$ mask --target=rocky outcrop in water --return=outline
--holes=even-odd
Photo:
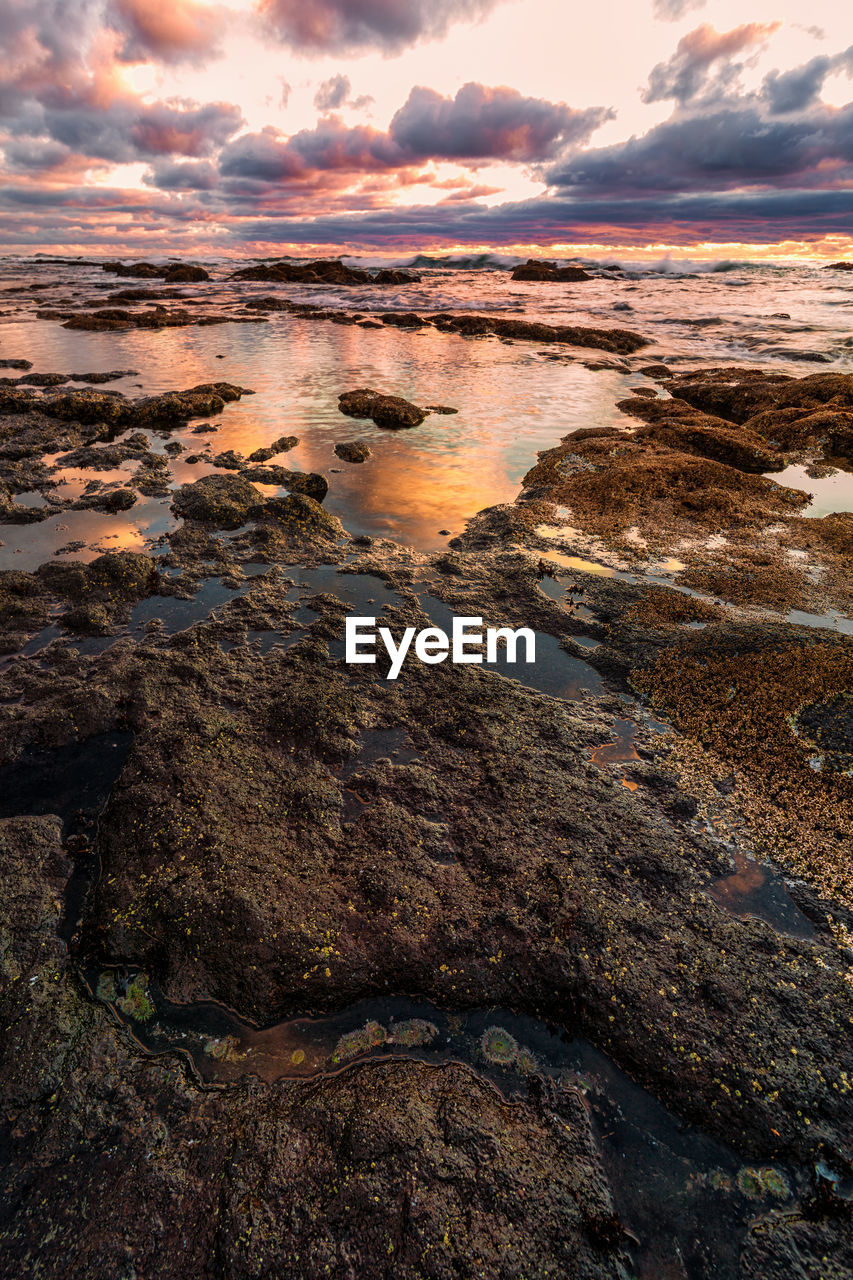
[[[322,259],[296,263],[277,262],[261,264],[237,271],[232,278],[236,280],[261,281],[285,283],[319,283],[331,285],[364,285],[374,283],[378,284],[397,285],[417,282],[420,278],[413,274],[395,270],[384,269],[373,276],[367,271],[346,266],[337,259]]]
[[[427,411],[401,397],[384,394],[371,389],[363,388],[340,394],[339,407],[341,412],[351,417],[372,419],[377,425],[392,429],[410,428],[420,425],[427,416]]]
[[[553,262],[545,260],[529,259],[525,264],[519,265],[513,270],[511,278],[515,281],[544,282],[548,281],[559,282],[578,282],[590,280],[592,276],[582,268],[574,266],[559,267]]]
[[[351,463],[364,463],[372,454],[369,446],[365,441],[357,440],[349,442],[340,442],[335,445],[334,453],[340,458]]]

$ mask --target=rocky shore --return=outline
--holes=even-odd
[[[851,1274],[853,1006],[853,657],[850,636],[827,619],[850,617],[853,515],[805,519],[806,493],[770,478],[794,463],[812,471],[853,462],[853,374],[798,378],[738,367],[676,371],[641,354],[647,340],[632,331],[543,325],[505,316],[383,314],[382,325],[601,350],[624,361],[640,384],[620,405],[624,428],[589,426],[540,453],[514,503],[479,511],[440,553],[350,534],[322,503],[338,477],[279,465],[297,439],[283,434],[250,455],[201,444],[205,475],[176,485],[172,473],[197,426],[213,435],[249,389],[219,380],[139,399],[96,385],[116,375],[34,374],[15,352],[0,383],[0,521],[22,525],[88,503],[110,519],[153,492],[176,522],[162,546],[0,571],[1,755],[0,1070],[4,1092],[0,1274],[66,1277],[499,1277],[839,1278]],[[392,684],[382,668],[343,663],[344,619],[369,611],[396,635],[462,615],[537,631],[538,669],[412,665]],[[338,407],[348,417],[415,436],[430,414],[452,411],[344,382]],[[66,469],[102,471],[133,461],[137,470],[70,499],[54,493]],[[359,325],[359,314],[301,307],[274,296],[249,307]],[[347,464],[370,460],[370,444],[356,438],[329,451]],[[404,1023],[389,999],[415,1003]]]

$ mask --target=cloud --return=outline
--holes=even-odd
[[[730,61],[735,55],[764,43],[782,24],[748,23],[726,32],[719,32],[709,24],[704,24],[684,36],[679,42],[675,53],[668,61],[656,64],[649,77],[648,87],[641,96],[646,103],[672,99],[684,104],[710,88],[718,95],[736,79],[743,66]],[[709,73],[716,64],[717,78],[710,83]]]
[[[356,53],[377,49],[386,54],[395,54],[425,38],[441,38],[455,22],[479,20],[489,14],[503,0],[258,0],[257,9],[268,30],[283,42],[300,51],[313,54]]]
[[[573,109],[564,104],[523,96],[515,90],[504,87],[491,88],[469,82],[459,90],[454,98],[444,97],[429,88],[417,87],[412,90],[408,100],[392,119],[389,130],[390,138],[411,158],[476,161],[495,160],[530,162],[548,159],[567,146],[585,142],[600,125],[614,115],[606,108]]]
[[[399,207],[391,220],[381,209],[354,216],[338,214],[307,219],[299,216],[245,221],[231,233],[241,242],[350,245],[367,249],[407,245],[416,250],[439,241],[467,244],[515,245],[614,241],[625,245],[664,242],[688,246],[704,241],[763,243],[793,239],[819,239],[826,235],[849,235],[853,210],[853,190],[706,194],[638,200],[634,198],[596,200],[544,198],[493,206],[450,204]]]
[[[687,12],[704,7],[706,0],[654,0],[654,16],[659,19],[667,21],[679,21]]]
[[[143,176],[143,182],[147,185],[163,190],[200,191],[213,191],[219,183],[219,174],[216,166],[208,161],[187,161],[159,164]]]
[[[287,138],[272,127],[239,137],[224,149],[220,157],[220,170],[224,177],[248,178],[270,183],[302,182],[318,171],[372,172],[403,167],[408,161],[406,156],[387,134],[364,125],[348,129],[338,117],[330,116],[321,121],[315,129],[302,131]]]
[[[171,101],[142,104],[134,98],[121,98],[105,107],[83,101],[45,109],[40,122],[44,135],[81,155],[115,163],[126,163],[154,156],[175,154],[190,157],[207,157],[224,144],[242,126],[243,120],[239,107],[226,103],[210,103],[202,106],[182,101]],[[32,130],[33,123],[31,119],[27,124]]]
[[[111,0],[106,12],[106,24],[125,38],[119,52],[120,59],[129,62],[141,62],[154,59],[164,62],[202,61],[217,52],[225,23],[224,11],[218,6],[201,3],[196,0]]]
[[[405,105],[395,114],[386,133],[364,125],[348,127],[334,114],[323,118],[314,129],[304,130],[288,137],[271,127],[241,136],[225,147],[219,159],[222,176],[272,183],[304,182],[319,172],[374,173],[420,165],[433,160],[479,164],[491,161],[541,162],[557,155],[567,146],[584,141],[612,113],[601,107],[578,112],[564,104],[523,97],[516,90],[467,84],[451,99],[422,87],[413,89]]]
[[[547,176],[555,186],[603,193],[630,190],[635,192],[717,190],[777,182],[810,184],[818,181],[818,170],[822,170],[820,186],[840,180],[853,160],[853,103],[839,110],[825,108],[804,118],[767,120],[756,102],[749,101],[690,116],[677,116],[653,128],[645,135],[614,146],[586,151],[564,165],[556,165]]]
[[[814,105],[818,100],[827,76],[838,71],[845,71],[849,75],[853,75],[853,45],[844,52],[833,57],[819,56],[799,67],[784,73],[774,71],[768,74],[763,83],[763,94],[767,98],[771,112],[777,114],[785,114],[804,110]]]
[[[342,74],[337,74],[321,83],[314,97],[314,106],[321,111],[337,110],[347,102],[351,92],[351,84],[349,78]]]

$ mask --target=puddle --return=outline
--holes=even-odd
[[[566,653],[555,638],[536,631],[536,661],[532,665],[524,662],[508,663],[504,648],[498,649],[498,662],[481,666],[483,671],[494,672],[521,683],[530,688],[557,698],[579,701],[586,695],[599,696],[603,688],[601,677],[590,665]],[[441,601],[427,593],[420,597],[420,604],[432,623],[449,634],[452,628],[453,612]],[[488,620],[484,620],[484,626],[495,625]]]
[[[805,491],[813,496],[809,506],[802,510],[801,515],[806,518],[821,518],[826,515],[838,512],[853,512],[853,473],[842,470],[833,471],[830,475],[818,478],[810,476],[805,466],[791,465],[780,472],[767,474],[766,478],[770,479],[781,485]]]
[[[797,937],[809,938],[814,936],[815,931],[810,921],[796,906],[788,894],[782,876],[766,866],[752,860],[739,852],[734,854],[735,872],[716,881],[707,888],[707,892],[720,906],[731,914],[742,917],[755,917],[764,920],[778,930]]]
[[[616,719],[614,723],[615,740],[590,749],[590,757],[595,764],[602,768],[609,766],[624,764],[641,760],[634,746],[634,741],[638,726],[631,720]],[[636,788],[636,784],[632,784],[632,789]]]
[[[569,1037],[539,1021],[496,1008],[453,1013],[432,1004],[399,997],[365,1000],[336,1015],[292,1019],[267,1028],[253,1027],[211,1001],[188,1006],[171,1003],[138,971],[109,970],[85,975],[92,994],[109,1005],[146,1054],[180,1053],[204,1083],[223,1086],[251,1075],[267,1081],[328,1075],[364,1059],[413,1058],[432,1063],[463,1062],[494,1083],[503,1095],[526,1094],[528,1077],[537,1073],[576,1089],[584,1100],[622,1221],[638,1242],[633,1251],[637,1277],[658,1280],[679,1260],[686,1269],[671,1274],[712,1275],[718,1280],[735,1280],[740,1246],[753,1216],[791,1200],[799,1182],[792,1170],[774,1167],[776,1194],[766,1191],[757,1177],[751,1180],[736,1153],[679,1120],[586,1040]]]

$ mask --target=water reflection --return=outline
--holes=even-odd
[[[332,485],[325,504],[352,533],[391,537],[429,551],[444,545],[441,529],[459,530],[469,517],[485,506],[512,500],[537,454],[577,427],[621,422],[615,403],[624,393],[628,375],[608,371],[594,373],[579,364],[546,361],[529,345],[467,340],[457,335],[389,329],[366,330],[275,315],[268,325],[99,333],[68,331],[54,323],[6,324],[3,329],[4,347],[31,358],[37,371],[137,369],[140,373],[109,385],[126,394],[151,394],[214,380],[232,381],[256,391],[211,421],[216,434],[196,433],[192,425],[172,434],[190,454],[235,450],[245,456],[284,434],[297,436],[300,444],[285,457],[287,467],[326,473]],[[414,430],[391,432],[341,414],[336,406],[341,391],[369,385],[424,404],[445,403],[460,409],[455,416],[432,415]],[[356,438],[367,439],[374,457],[357,467],[337,459],[334,444]],[[199,477],[205,468],[180,461],[174,477],[182,482]],[[133,511],[124,519],[137,523]]]

